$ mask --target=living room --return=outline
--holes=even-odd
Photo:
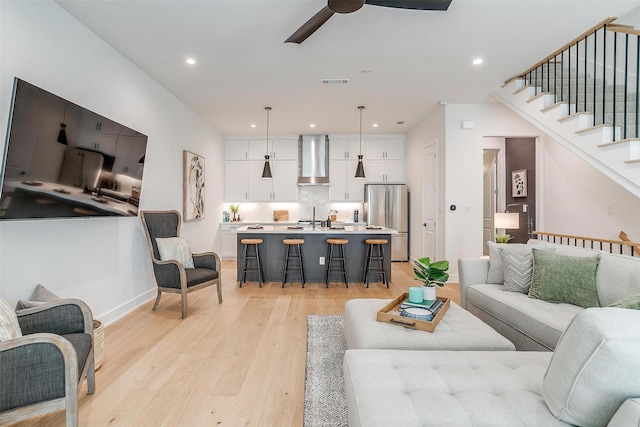
[[[10,110],[13,78],[17,76],[76,103],[145,133],[149,138],[143,183],[144,193],[140,209],[182,209],[182,151],[187,150],[201,154],[207,161],[207,216],[202,220],[183,224],[182,235],[188,237],[195,253],[219,248],[219,223],[226,208],[220,184],[224,181],[223,160],[223,135],[161,85],[78,21],[55,2],[2,1],[1,5],[0,128],[6,129]],[[452,282],[457,274],[457,258],[481,256],[482,250],[482,138],[489,136],[527,136],[539,139],[539,206],[538,227],[543,230],[572,234],[612,238],[625,229],[635,241],[640,240],[640,231],[634,214],[640,207],[640,201],[570,153],[536,128],[501,104],[490,103],[458,104],[441,105],[407,132],[407,184],[421,189],[423,148],[436,140],[440,151],[440,201],[438,206],[443,216],[437,255],[452,261]],[[78,221],[65,220],[0,222],[0,295],[12,304],[29,296],[36,285],[41,282],[58,295],[86,300],[96,317],[116,326],[118,320],[155,297],[155,282],[140,218],[101,218]],[[412,230],[420,230],[421,191],[413,191]],[[411,253],[421,254],[421,238],[414,238]],[[469,212],[449,210],[453,204],[469,206]],[[461,121],[474,121],[474,129],[460,129]],[[550,51],[566,43],[573,34],[566,40],[556,40]],[[607,213],[605,206],[614,205],[613,213]],[[119,325],[118,330],[126,330],[131,325]],[[524,68],[540,58],[531,58]],[[638,17],[632,14],[625,24]],[[631,1],[622,4],[630,10]],[[578,33],[594,23],[590,21]],[[602,13],[595,21],[609,15]],[[352,132],[357,133],[357,121]]]

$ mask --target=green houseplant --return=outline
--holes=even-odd
[[[509,234],[497,234],[496,233],[495,238],[496,243],[506,243],[514,237]]]
[[[422,282],[424,299],[427,300],[433,300],[436,298],[435,287],[436,285],[442,287],[449,277],[447,271],[449,268],[449,261],[445,260],[435,261],[432,262],[429,257],[425,257],[413,262],[414,272],[416,279]]]
[[[236,216],[238,212],[239,208],[239,205],[237,204],[230,204],[229,207],[230,211],[233,213],[233,217],[232,221],[237,221],[237,217]]]

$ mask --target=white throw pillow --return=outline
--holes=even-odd
[[[16,313],[4,300],[0,298],[0,342],[2,342],[17,338],[22,336]]]
[[[191,251],[187,239],[178,237],[174,237],[170,238],[156,238],[159,253],[162,261],[176,260],[182,264],[185,269],[193,269],[194,265]]]
[[[586,309],[576,316],[562,336],[557,346],[544,378],[541,395],[552,413],[559,419],[570,424],[585,427],[605,426],[627,398],[640,396],[640,330],[640,311],[617,308],[597,308]]]

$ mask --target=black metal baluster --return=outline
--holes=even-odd
[[[627,129],[628,121],[627,123],[628,105],[628,64],[629,38],[629,34],[625,34],[625,49],[624,82],[624,92],[623,125],[623,129],[622,138],[625,139],[627,138]]]
[[[564,74],[564,53],[565,51],[563,50],[560,55],[561,68],[561,72],[560,93],[560,102],[564,101],[564,78],[563,80]]]
[[[640,85],[640,36],[636,36],[636,69],[635,102],[635,137],[638,138],[639,136],[639,113],[640,101],[639,97]]]
[[[612,110],[613,116],[612,123],[613,141],[616,141],[616,111],[617,77],[617,45],[618,33],[614,31],[613,37],[614,39],[613,52],[613,105]]]
[[[588,51],[587,49],[588,45],[587,40],[587,36],[585,36],[584,39],[584,66],[583,68],[584,74],[583,78],[584,82],[584,89],[583,110],[581,111],[586,112],[587,110],[587,80],[588,60],[587,62]]]
[[[597,74],[597,57],[598,53],[597,48],[597,30],[593,33],[594,43],[593,68],[593,98],[592,102],[593,122],[593,126],[596,126],[597,122],[596,117],[596,110]],[[603,53],[603,80],[604,80],[606,72],[604,68],[605,57],[606,53],[606,36],[604,36],[603,46],[604,44]],[[603,124],[604,122],[604,85],[603,87]],[[586,50],[585,53],[586,56]]]

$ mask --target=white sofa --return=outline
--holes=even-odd
[[[553,352],[422,351],[418,350],[366,349],[351,349],[346,351],[343,365],[350,427],[385,427],[389,426],[418,427],[485,427],[551,427],[555,426],[610,427],[640,426],[640,311],[615,308],[589,308],[576,316]]]
[[[458,260],[459,272],[461,305],[514,343],[517,350],[538,351],[548,351],[554,349],[560,337],[575,316],[584,310],[582,307],[566,303],[554,303],[529,297],[526,293],[505,291],[502,258],[499,252],[500,247],[509,252],[530,253],[532,248],[550,250],[561,256],[584,257],[599,257],[596,273],[596,286],[599,305],[604,307],[631,295],[640,294],[640,258],[607,253],[580,247],[548,243],[537,240],[531,240],[526,244],[490,244],[490,257]]]

